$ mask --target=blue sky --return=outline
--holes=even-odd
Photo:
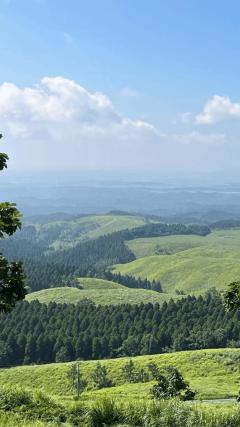
[[[136,129],[138,121],[153,125],[156,135],[145,135],[140,144],[139,155],[142,159],[136,167],[136,171],[143,167],[146,151],[153,152],[153,158],[148,160],[146,170],[157,167],[156,156],[164,160],[159,167],[171,170],[203,170],[213,167],[220,170],[238,168],[236,158],[240,152],[238,144],[240,116],[238,109],[240,98],[239,80],[240,70],[240,29],[239,25],[240,5],[238,1],[205,1],[110,0],[67,0],[0,0],[0,52],[1,56],[0,83],[10,82],[20,89],[33,87],[45,77],[60,77],[74,81],[89,93],[101,92],[108,98],[124,120],[132,120]],[[21,150],[15,149],[16,127],[21,128],[25,124],[18,121],[13,132],[8,132],[10,126],[5,126],[6,110],[0,108],[0,119],[3,123],[3,128],[9,135],[10,150],[16,163]],[[39,123],[36,131],[21,136],[26,153],[31,140],[38,139],[39,149],[46,150],[40,139],[41,130]],[[101,160],[87,161],[85,166],[91,170],[108,168],[113,159],[115,147],[106,162]],[[139,131],[135,134],[124,127],[124,139],[129,131],[129,156],[136,152],[136,139],[140,138]],[[120,169],[131,168],[130,164],[124,165],[127,147],[126,143],[118,152],[125,153],[120,163]],[[6,89],[1,98],[16,110],[16,93],[14,103],[11,97],[3,98],[6,94]],[[49,149],[50,158],[58,147],[55,141]],[[48,138],[51,146],[50,131],[44,125],[42,131]],[[77,153],[80,157],[82,150],[87,158],[86,147],[79,147]],[[204,106],[210,102],[210,112],[204,113]],[[12,112],[9,106],[6,120],[10,121]],[[97,157],[101,156],[100,141],[97,148]],[[82,168],[82,164],[74,162],[73,168]],[[103,151],[105,158],[108,147],[104,144]],[[115,136],[113,132],[105,138],[109,140]],[[83,134],[77,130],[78,138],[83,138]],[[177,157],[169,160],[174,151]],[[97,129],[96,140],[101,140]],[[199,157],[199,164],[196,164],[195,156]],[[45,85],[41,90],[50,91]],[[36,168],[43,168],[40,161]],[[27,110],[25,117],[33,112]],[[154,146],[160,141],[156,152]],[[213,101],[214,94],[220,97]],[[217,165],[213,163],[217,155]],[[70,162],[66,168],[71,168]]]

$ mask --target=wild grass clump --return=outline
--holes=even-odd
[[[117,405],[115,401],[112,399],[103,398],[103,399],[97,402],[89,409],[88,416],[88,427],[102,427],[116,425],[124,422],[124,414],[120,405]]]
[[[20,414],[24,418],[28,420],[39,420],[47,422],[51,422],[62,423],[66,422],[69,415],[67,409],[63,406],[55,402],[50,398],[39,392],[35,394],[27,391],[20,388],[6,388],[4,387],[0,389],[0,410],[6,412],[11,412],[16,414]]]
[[[240,427],[240,410],[231,414],[223,411],[208,410],[180,402],[178,399],[155,401],[150,404],[141,404],[131,403],[128,405],[120,405],[110,399],[104,398],[89,409],[88,415],[87,426],[92,427],[102,427],[118,425],[133,427],[222,427]]]

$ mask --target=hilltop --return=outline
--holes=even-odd
[[[202,293],[214,287],[220,291],[225,289],[229,282],[240,279],[240,267],[238,262],[240,255],[240,229],[233,229],[231,230],[217,230],[206,236],[167,236],[154,238],[138,239],[127,242],[128,246],[138,259],[129,263],[114,266],[112,271],[135,276],[136,277],[160,280],[164,292],[174,295],[179,290],[187,294],[197,294]]]
[[[54,302],[59,303],[71,303],[76,304],[81,301],[87,299],[98,305],[109,305],[128,304],[153,303],[157,302],[161,303],[171,298],[168,295],[149,290],[141,289],[131,289],[114,282],[93,278],[79,278],[78,281],[82,289],[75,287],[60,287],[42,290],[29,294],[26,298],[29,302],[37,299],[39,302],[44,303]]]

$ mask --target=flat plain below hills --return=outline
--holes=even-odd
[[[171,236],[141,239],[137,239],[127,242],[128,246],[134,253],[137,259],[131,263],[114,265],[113,271],[151,280],[160,280],[164,292],[173,296],[179,290],[187,294],[200,294],[214,287],[220,291],[225,289],[230,282],[240,279],[240,229],[232,229],[230,230],[217,230],[205,237],[197,236]]]
[[[81,289],[74,287],[60,287],[41,290],[27,295],[26,299],[29,301],[37,300],[41,303],[45,303],[47,304],[51,302],[62,303],[71,303],[76,304],[81,301],[88,299],[97,305],[110,305],[129,304],[152,303],[162,303],[170,299],[171,296],[153,291],[142,289],[132,289],[110,281],[92,278],[79,278],[79,285],[83,288]]]

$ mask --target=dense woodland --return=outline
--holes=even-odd
[[[218,348],[230,346],[240,347],[240,312],[225,312],[220,296],[213,292],[204,297],[193,297],[189,296],[179,301],[164,303],[161,307],[157,304],[108,306],[96,306],[90,302],[86,301],[76,305],[51,303],[47,305],[35,301],[30,303],[21,301],[11,313],[0,315],[0,366],[35,363],[61,362],[79,359],[97,359],[122,356],[132,356],[142,354],[151,354],[179,350],[210,348]]]
[[[151,281],[147,279],[136,278],[132,276],[128,275],[122,275],[119,273],[115,274],[108,270],[106,270],[103,274],[103,278],[123,285],[130,288],[140,288],[157,291],[158,292],[163,292],[162,289],[160,281],[155,280]]]

